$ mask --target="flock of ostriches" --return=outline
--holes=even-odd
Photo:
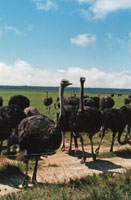
[[[24,151],[24,160],[26,164],[26,173],[25,178],[23,182],[23,186],[27,186],[29,182],[28,177],[28,164],[29,160],[32,156],[35,157],[35,165],[31,182],[36,183],[37,168],[39,159],[41,155],[51,152],[53,152],[59,148],[62,142],[62,132],[63,134],[63,139],[62,150],[65,151],[65,133],[70,132],[71,137],[70,139],[69,154],[72,148],[72,138],[74,138],[75,145],[76,151],[78,146],[77,139],[79,137],[81,142],[82,148],[82,158],[81,163],[85,163],[86,159],[84,148],[84,143],[82,135],[83,132],[88,135],[91,143],[91,151],[94,162],[96,159],[96,155],[98,155],[101,143],[107,129],[110,129],[112,133],[112,142],[111,146],[110,151],[113,151],[114,140],[117,133],[118,133],[118,141],[120,145],[131,144],[130,138],[131,116],[131,106],[129,105],[131,101],[131,97],[125,99],[125,105],[118,109],[113,108],[114,104],[113,98],[109,96],[106,96],[100,99],[99,97],[92,97],[84,96],[84,86],[85,78],[81,76],[80,81],[80,97],[75,96],[63,96],[65,87],[73,84],[66,80],[62,80],[60,84],[59,91],[59,97],[55,105],[55,109],[60,109],[57,118],[57,124],[53,120],[39,112],[36,108],[30,107],[30,100],[26,97],[22,95],[16,95],[11,97],[8,103],[8,106],[3,106],[3,98],[0,99],[0,153],[2,150],[2,144],[4,140],[8,140],[8,150],[11,145],[18,144],[20,151]],[[93,136],[101,130],[102,134],[98,147],[94,153],[93,144]],[[52,98],[49,98],[47,92],[47,98],[43,101],[44,105],[48,107],[53,103]],[[123,131],[127,126],[127,133],[122,142],[121,138]]]

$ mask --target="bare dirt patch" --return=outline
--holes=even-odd
[[[59,149],[56,154],[49,156],[46,158],[41,156],[41,160],[39,162],[37,177],[38,182],[43,183],[67,183],[71,180],[79,179],[88,175],[97,174],[101,173],[104,171],[112,171],[116,173],[120,173],[124,172],[127,168],[131,168],[131,155],[127,157],[122,156],[118,156],[110,158],[99,158],[99,156],[95,162],[94,162],[91,157],[90,148],[88,147],[89,148],[85,148],[86,154],[87,156],[86,163],[82,164],[80,163],[81,159],[81,150],[79,153],[79,158],[75,156],[74,152],[72,152],[72,155],[68,155],[67,150],[63,152]],[[18,191],[18,186],[22,180],[24,176],[25,175],[20,172],[20,176],[13,175],[7,180],[0,180],[0,196],[13,192]],[[115,146],[114,148],[114,152],[118,152],[121,150],[126,148],[131,149],[130,145],[125,145],[127,146]],[[109,148],[105,147],[101,147],[100,152],[100,153],[105,152],[109,152]],[[31,172],[29,176],[32,176]],[[66,147],[68,146],[67,144]]]

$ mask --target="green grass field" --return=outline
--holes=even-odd
[[[55,103],[58,96],[59,96],[59,92],[50,92],[49,91],[48,96],[53,98],[53,103],[51,106],[50,114],[46,109],[46,108],[43,103],[43,101],[46,97],[46,92],[44,91],[24,91],[20,90],[16,91],[17,90],[12,91],[8,90],[0,90],[0,96],[2,96],[4,101],[4,105],[8,105],[8,102],[11,96],[18,94],[24,95],[30,99],[30,106],[35,107],[41,112],[46,115],[48,116],[55,121],[56,121],[56,113],[60,111],[59,110],[55,110],[54,107],[54,103]],[[115,103],[114,107],[117,108],[122,107],[120,106],[124,105],[124,98],[129,96],[128,95],[128,94],[120,96],[119,97],[116,93],[113,98],[115,102]],[[111,142],[112,136],[108,130],[102,144],[102,145],[106,146],[110,146]],[[102,95],[97,94],[85,93],[85,95],[92,96],[100,96],[100,98],[107,95],[107,96],[110,94],[100,94]],[[98,134],[97,133],[94,137],[94,144],[97,145],[98,145],[100,138]],[[90,143],[88,139],[87,141],[87,136],[85,135],[84,137],[85,145],[90,145]],[[65,91],[64,95],[67,96],[71,95],[73,93]],[[69,141],[70,137],[69,133],[67,133],[66,136],[66,140]],[[118,145],[118,143],[119,142],[115,141],[115,145]],[[77,93],[77,97],[78,96],[81,94]],[[6,141],[5,144],[6,146]]]

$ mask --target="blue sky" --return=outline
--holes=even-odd
[[[80,76],[86,76],[86,81],[85,86],[88,87],[125,88],[131,88],[131,5],[131,0],[0,0],[0,85],[26,85],[49,86],[58,86],[61,79],[65,78],[71,80],[74,86],[79,86],[79,82]]]

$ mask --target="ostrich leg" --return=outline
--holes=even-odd
[[[128,140],[128,135],[130,140],[131,136],[130,132],[131,128],[131,124],[128,124],[127,129],[127,133],[125,137],[125,141]]]
[[[90,135],[89,137],[91,144],[91,150],[94,162],[95,160],[96,162],[96,154],[94,154],[93,145],[92,137],[94,136]]]
[[[73,132],[71,132],[70,136],[70,140],[69,153],[71,152],[72,148],[72,138],[74,138],[75,148],[75,152],[77,155],[78,147],[77,139],[79,136],[78,135],[80,134]]]
[[[70,155],[72,148],[72,144],[73,132],[71,132],[70,135],[70,144],[68,152]]]
[[[28,174],[28,164],[29,162],[27,157],[25,161],[26,165],[26,171],[24,180],[22,184],[23,187],[28,187],[28,183],[29,179]]]
[[[1,139],[0,144],[0,155],[2,151],[2,146],[3,142]]]
[[[113,152],[114,141],[116,134],[116,132],[113,132],[112,137],[112,142],[110,150],[110,152]]]
[[[103,139],[105,135],[105,130],[103,126],[102,128],[102,135],[98,146],[96,150],[95,151],[98,156],[99,154],[99,150]]]
[[[78,148],[78,144],[77,139],[79,134],[77,133],[75,134],[74,132],[74,137],[75,149],[75,153],[77,156]]]
[[[35,165],[33,174],[32,179],[32,183],[36,184],[37,183],[36,178],[37,171],[38,165],[39,156],[35,156]]]
[[[82,157],[83,157],[81,161],[81,164],[85,163],[86,159],[84,148],[84,142],[81,132],[80,134],[80,140],[82,147]]]
[[[65,132],[63,130],[63,144],[61,150],[61,151],[65,151]]]

